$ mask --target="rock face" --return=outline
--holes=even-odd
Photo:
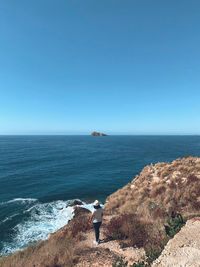
[[[85,215],[91,214],[91,213],[88,209],[81,207],[75,207],[74,210],[74,217],[76,218],[80,216]]]
[[[91,136],[107,136],[107,134],[96,132],[95,131],[91,133]]]
[[[180,232],[174,236],[174,238],[170,240],[162,252],[158,259],[155,260],[152,266],[153,267],[176,267],[180,266],[185,267],[199,267],[200,265],[200,218],[194,218],[192,219],[187,221],[186,225],[182,228]]]
[[[72,207],[78,205],[83,205],[83,203],[81,201],[75,200],[68,206]]]

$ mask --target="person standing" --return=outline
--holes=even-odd
[[[99,230],[102,223],[103,211],[103,209],[102,209],[98,200],[95,200],[94,204],[93,202],[92,218],[93,226],[95,233],[95,237],[97,239],[92,242],[96,245],[98,245],[100,243],[99,238]]]

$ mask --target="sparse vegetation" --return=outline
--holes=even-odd
[[[170,238],[176,234],[185,223],[180,213],[182,214],[186,220],[196,216],[200,216],[200,159],[188,157],[183,159],[178,159],[171,163],[159,163],[155,165],[151,165],[144,168],[140,175],[135,178],[132,182],[109,197],[105,207],[105,211],[120,215],[116,216],[108,227],[109,229],[108,233],[114,238],[121,239],[120,244],[131,246],[144,247],[147,259],[143,262],[138,262],[136,266],[149,266],[160,254]],[[166,215],[171,214],[174,210],[178,215],[173,219]],[[114,228],[118,223],[117,235],[111,235],[115,232]],[[165,223],[165,232],[162,230]],[[130,222],[131,229],[128,222]]]
[[[168,226],[164,226],[166,237],[163,233],[159,232],[155,233],[156,232],[152,232],[152,224],[150,228],[149,226],[151,225],[144,225],[144,222],[142,226],[142,228],[146,230],[141,232],[141,228],[139,229],[140,235],[143,234],[143,242],[138,244],[143,246],[145,250],[146,258],[145,260],[136,262],[129,266],[134,267],[139,267],[141,266],[150,267],[154,260],[156,260],[160,255],[165,246],[171,237],[172,238],[181,228],[181,227],[185,225],[185,222],[181,214],[174,212],[170,214],[172,215],[167,217]],[[110,233],[114,232],[115,228],[114,228],[117,224],[119,234],[118,237],[122,237],[130,238],[131,241],[132,236],[125,235],[123,231],[123,226],[127,219],[129,219],[132,224],[131,218],[133,220],[133,216],[125,214],[127,215],[125,215],[112,218],[118,223],[113,224],[112,221],[109,227]],[[128,266],[128,261],[124,262],[122,258],[116,260],[116,262],[112,265],[115,267]],[[137,224],[141,224],[141,221],[137,220]],[[138,225],[136,228],[133,224],[132,227],[137,229]],[[138,239],[138,236],[134,237]]]
[[[128,261],[126,261],[124,262],[123,258],[120,258],[116,259],[116,260],[112,265],[112,267],[126,267],[128,265]]]
[[[169,239],[165,234],[163,228],[162,231],[153,226],[154,224],[137,218],[135,215],[129,214],[124,214],[119,216],[114,217],[108,224],[105,230],[105,234],[106,234],[108,238],[113,238],[119,240],[122,246],[131,246],[140,248],[142,247],[145,249],[146,257],[145,261],[142,262],[138,261],[137,265],[132,266],[149,266],[154,260],[158,258],[167,243]],[[117,264],[122,264],[122,258],[120,260]],[[117,266],[125,266],[123,265],[114,265]]]
[[[85,217],[87,216],[81,216],[80,215],[79,220],[73,220],[70,226],[71,226],[71,233],[72,237],[77,238],[78,238],[82,231],[82,233],[83,233],[87,231],[88,230],[92,229],[92,225],[89,219],[89,216]]]
[[[15,253],[9,256],[6,256],[0,259],[0,266],[3,267],[23,267],[21,266],[31,267],[35,266],[40,267],[53,267],[57,266],[62,267],[70,267],[74,266],[73,262],[74,258],[74,248],[73,250],[74,243],[72,240],[63,239],[55,241],[50,240],[49,242],[45,241],[40,241],[39,243],[30,246],[21,251]]]
[[[131,267],[148,267],[151,266],[143,261],[139,261],[137,262],[132,264]]]
[[[185,225],[185,222],[181,214],[177,214],[174,212],[172,212],[170,217],[169,215],[168,217],[168,221],[167,219],[168,225],[165,225],[165,231],[166,235],[170,236],[168,237],[173,237],[181,228],[181,227]]]
[[[108,214],[121,214],[125,213],[140,214],[145,211],[146,215],[148,213],[152,220],[157,221],[161,228],[160,220],[164,223],[165,214],[172,210],[176,210],[182,214],[187,218],[191,213],[197,216],[200,216],[200,201],[198,198],[200,194],[200,158],[187,156],[182,159],[175,160],[171,163],[158,163],[154,165],[152,164],[144,168],[140,174],[136,176],[132,182],[108,197],[105,207],[105,212]],[[146,203],[152,203],[150,205]]]
[[[124,215],[117,216],[112,218],[110,222],[106,225],[104,233],[106,237],[123,241],[123,240],[127,240],[126,241],[125,243],[121,242],[123,245],[128,246],[137,246],[138,248],[143,247],[146,243],[148,239],[149,235],[148,234],[148,230],[149,225],[144,225],[135,215],[131,214],[122,214]]]

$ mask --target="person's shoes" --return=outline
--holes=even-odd
[[[93,241],[94,246],[95,245],[98,245],[100,243],[96,241]]]

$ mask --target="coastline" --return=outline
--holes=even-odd
[[[17,226],[16,231],[17,229],[17,234],[14,239],[12,239],[11,243],[5,243],[5,247],[1,251],[0,258],[6,256],[10,255],[27,247],[31,244],[36,244],[40,240],[44,241],[48,239],[51,234],[54,233],[63,227],[67,225],[70,220],[72,220],[75,215],[75,211],[76,207],[87,208],[85,209],[92,210],[92,204],[82,201],[79,199],[75,199],[67,201],[58,201],[47,203],[42,204],[37,202],[37,199],[32,199],[19,198],[8,201],[9,203],[20,202],[18,201],[25,202],[34,202],[34,205],[25,212],[35,211],[35,217],[31,221],[23,222]],[[75,201],[81,201],[83,205],[75,205],[71,206]],[[11,218],[6,218],[5,221],[2,221],[1,224],[9,222],[13,217],[12,215]],[[48,210],[50,212],[44,212]],[[39,215],[38,213],[42,213]]]
[[[104,240],[113,234],[114,221],[116,221],[118,226],[121,225],[118,229],[123,235],[125,233],[126,238],[115,237],[94,248],[92,240],[94,234],[90,220],[89,211],[79,206],[76,215],[64,226],[54,233],[50,234],[46,241],[40,241],[33,245],[2,259],[5,264],[1,266],[7,267],[6,262],[13,261],[16,267],[20,266],[21,261],[18,257],[27,254],[31,263],[35,260],[41,262],[45,260],[47,262],[45,255],[49,250],[55,250],[55,254],[51,255],[48,261],[55,261],[55,256],[60,264],[64,259],[69,261],[61,266],[75,266],[79,267],[86,266],[99,266],[97,265],[91,265],[91,258],[93,254],[99,256],[95,259],[96,264],[103,261],[102,255],[108,258],[104,266],[112,266],[112,262],[116,259],[117,255],[125,256],[131,262],[142,259],[146,253],[149,245],[153,248],[156,243],[160,251],[154,260],[161,254],[163,249],[162,243],[165,238],[163,229],[168,220],[169,212],[174,210],[177,215],[180,211],[183,216],[184,220],[190,222],[191,219],[198,221],[200,220],[200,212],[199,207],[200,201],[199,197],[200,173],[200,158],[187,156],[184,158],[179,158],[169,163],[163,162],[146,166],[131,182],[108,197],[104,209],[104,221],[103,230]],[[129,220],[133,228],[131,231],[136,231],[132,236],[128,226]],[[173,197],[170,203],[167,198],[172,193]],[[36,253],[42,258],[36,260]],[[168,236],[167,241],[174,239]],[[181,196],[182,197],[177,204],[177,199]],[[138,230],[137,226],[146,231]],[[192,221],[186,225],[193,225]],[[133,260],[130,255],[135,255]],[[167,256],[162,256],[165,261]],[[149,236],[148,241],[146,244],[147,236]],[[194,194],[196,194],[196,198],[194,200]],[[185,221],[181,226],[184,227]],[[65,254],[62,253],[65,248]],[[190,191],[186,192],[185,188]],[[190,200],[187,199],[192,196]],[[179,230],[181,235],[182,231]],[[159,262],[158,259],[155,263]]]

